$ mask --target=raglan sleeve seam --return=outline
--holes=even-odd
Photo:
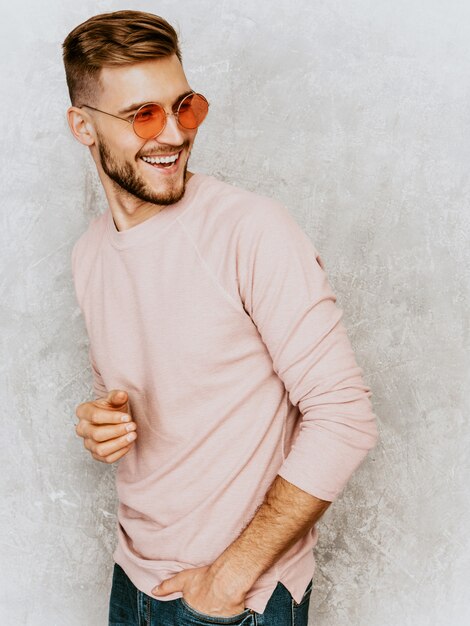
[[[197,244],[185,226],[183,221],[179,220],[180,225],[189,241],[196,253],[204,269],[221,294],[238,313],[243,313],[244,311],[241,301],[237,302],[221,283],[201,252]]]

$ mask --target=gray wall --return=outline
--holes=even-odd
[[[74,298],[69,259],[72,244],[105,203],[89,152],[73,140],[64,119],[68,101],[59,46],[70,29],[95,13],[133,7],[160,13],[181,32],[186,72],[192,85],[206,94],[213,104],[193,151],[192,168],[282,199],[321,252],[360,363],[371,388],[382,440],[321,520],[310,622],[316,626],[457,626],[470,623],[468,600],[469,555],[469,326],[468,165],[469,161],[470,5],[464,1],[400,0],[226,2],[213,0],[144,2],[26,0],[22,3],[2,2],[1,44],[2,166],[1,222],[2,422],[0,624],[11,625],[97,626],[106,623],[115,536],[115,467],[95,462],[74,432],[76,405],[92,395],[84,324]]]

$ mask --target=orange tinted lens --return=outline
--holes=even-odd
[[[165,123],[165,113],[162,107],[157,104],[148,104],[140,108],[135,115],[133,126],[136,134],[142,138],[150,138],[160,133],[164,127]]]
[[[185,128],[190,129],[194,129],[198,127],[206,117],[208,110],[208,102],[201,94],[192,94],[184,98],[179,107],[178,112],[178,122]]]

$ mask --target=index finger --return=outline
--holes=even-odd
[[[109,409],[90,402],[81,404],[77,407],[76,414],[80,419],[85,419],[94,424],[118,424],[124,422],[130,422],[132,418],[128,413],[110,408]]]

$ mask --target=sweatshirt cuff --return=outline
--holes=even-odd
[[[375,423],[372,423],[373,430],[363,440],[363,447],[354,447],[336,440],[332,443],[330,435],[317,431],[307,438],[307,433],[300,433],[290,452],[279,469],[277,473],[289,482],[306,492],[320,499],[332,502],[340,495],[354,472],[361,464],[370,450],[374,448],[377,442],[378,436]]]

